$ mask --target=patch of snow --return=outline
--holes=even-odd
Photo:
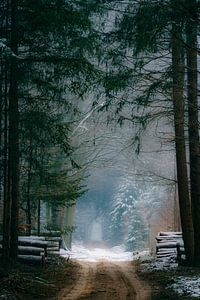
[[[84,261],[94,262],[102,260],[115,261],[132,261],[133,259],[133,253],[131,252],[127,252],[123,246],[117,246],[107,249],[97,248],[89,249],[85,247],[81,244],[73,244],[72,246],[72,250],[70,251],[66,251],[62,249],[61,250],[60,254],[64,257],[68,257],[69,256],[74,259]]]
[[[187,296],[196,298],[200,299],[200,277],[196,276],[190,277],[178,276],[177,278],[176,276],[175,282],[171,285],[169,287],[174,289],[179,295],[183,296]]]
[[[143,264],[143,270],[144,272],[148,272],[162,270],[167,270],[174,269],[178,267],[178,264],[173,257],[168,257],[170,258],[155,259],[151,262],[147,264]]]
[[[143,263],[144,262],[146,262],[152,260],[152,257],[149,250],[144,250],[142,251],[133,253],[133,260],[138,260]]]
[[[12,52],[11,48],[6,45],[7,40],[3,38],[0,38],[0,54],[4,56],[2,57],[7,57],[11,56],[14,57],[18,57]]]

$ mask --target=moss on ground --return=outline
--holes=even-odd
[[[51,259],[51,263],[43,267],[35,266],[30,266],[22,264],[16,264],[6,269],[0,265],[0,299],[33,300],[40,300],[55,299],[58,292],[64,287],[72,285],[76,278],[75,277],[77,273],[78,265],[73,262],[67,262],[65,258],[59,257]],[[4,294],[6,297],[2,298]]]

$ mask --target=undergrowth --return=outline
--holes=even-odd
[[[200,276],[200,269],[198,268],[178,267],[174,269],[168,270],[151,270],[149,271],[145,269],[143,269],[142,265],[138,268],[138,273],[140,277],[144,280],[148,281],[152,287],[152,300],[191,300],[195,299],[196,300],[197,298],[185,295],[180,295],[171,288],[171,285],[176,282],[175,281],[177,277],[182,276],[190,277],[196,276]]]
[[[74,270],[79,267],[75,263],[69,262],[65,259],[61,257],[53,257],[50,261],[51,263],[43,267],[37,266],[32,266],[19,263],[6,268],[0,265],[0,299],[15,300],[36,300],[54,299],[59,291],[64,287],[71,284],[75,280],[75,276],[77,272]]]

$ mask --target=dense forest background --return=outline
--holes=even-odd
[[[132,1],[30,0],[2,0],[0,6],[0,121],[0,157],[1,171],[0,176],[1,230],[3,238],[2,255],[4,262],[16,261],[18,254],[18,234],[41,234],[41,230],[59,230],[69,235],[68,241],[70,245],[76,201],[82,198],[77,210],[84,212],[84,204],[94,212],[91,222],[101,218],[107,228],[103,233],[106,240],[123,243],[130,249],[136,249],[144,246],[149,235],[151,240],[157,228],[152,229],[154,225],[176,230],[182,228],[187,263],[196,265],[200,265],[200,196],[199,107],[198,96],[199,92],[198,67],[199,4],[197,0]]]

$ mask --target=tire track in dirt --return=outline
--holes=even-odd
[[[149,285],[145,282],[144,282],[137,276],[136,272],[137,268],[135,264],[132,262],[118,262],[117,265],[119,271],[120,269],[120,273],[119,273],[122,278],[127,286],[128,290],[130,290],[135,293],[134,294],[132,299],[132,295],[128,298],[125,299],[129,300],[127,299],[144,300],[150,300],[151,298],[151,289]]]
[[[67,288],[63,290],[59,293],[58,299],[61,300],[70,300],[81,299],[80,297],[87,294],[87,291],[90,291],[92,288],[93,275],[94,275],[96,267],[96,266],[97,265],[85,262],[84,263],[80,262],[79,262],[80,267],[81,266],[80,270],[78,274],[78,279],[75,283],[71,290],[69,292],[69,289]]]
[[[115,290],[115,294],[118,296],[116,298],[112,298],[113,296],[112,294],[110,299],[108,296],[106,299],[128,300],[135,299],[136,299],[136,294],[135,290],[128,280],[127,281],[126,275],[122,272],[117,263],[109,262],[106,261],[101,263],[104,268],[105,272],[112,278],[112,288],[113,286]]]
[[[127,299],[128,295],[127,290],[127,286],[125,282],[124,283],[124,279],[118,271],[118,266],[117,266],[114,263],[110,264],[110,269],[109,267],[108,271],[110,275],[113,279],[116,284],[119,280],[120,281],[123,283],[118,286],[115,287],[118,289],[118,294],[119,300],[122,300]],[[125,296],[126,294],[126,298]]]
[[[71,290],[64,289],[59,295],[58,300],[151,300],[151,292],[150,287],[139,279],[136,273],[136,265],[131,262],[118,262],[100,261],[95,263],[89,262],[78,262],[81,266],[78,278]]]

